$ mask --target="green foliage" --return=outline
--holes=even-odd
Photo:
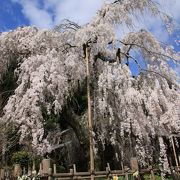
[[[6,91],[7,90],[8,90],[12,89],[13,91],[15,84],[16,86],[16,82],[17,78],[14,73],[14,71],[17,67],[17,63],[16,59],[13,59],[7,69],[7,72],[3,75],[1,84],[1,88]]]
[[[144,175],[143,178],[144,176],[144,180],[150,180],[150,175]],[[161,180],[161,176],[157,175],[155,175],[155,179],[157,180]],[[119,175],[118,180],[125,180],[125,177],[124,176],[120,176]],[[132,176],[128,176],[128,179],[130,180],[134,180],[134,177]],[[97,178],[97,180],[106,180],[109,178]],[[167,180],[174,180],[171,178],[164,178]]]
[[[157,180],[161,180],[162,179],[160,175],[155,175],[155,179]],[[144,175],[144,179],[146,180],[150,180],[150,175]],[[169,177],[164,179],[168,180],[173,180],[173,178]]]
[[[57,165],[56,169],[57,167],[57,172],[60,173],[65,173],[66,172],[66,168],[62,165]]]
[[[123,176],[118,176],[118,180],[125,180],[125,177]],[[98,180],[108,180],[108,178],[95,178]],[[134,177],[130,176],[127,178],[130,180],[134,180]],[[110,179],[113,180],[113,178]]]
[[[35,156],[34,155],[33,160],[35,163],[35,168],[37,172],[39,170],[39,166],[42,161],[42,157],[40,156]]]
[[[8,66],[7,70],[2,76],[2,78],[0,82],[0,100],[1,98],[0,105],[0,114],[2,110],[6,104],[10,96],[14,93],[14,89],[16,88],[17,84],[16,85],[17,77],[14,72],[14,71],[18,66],[17,61],[15,56],[13,57],[12,58],[11,62]]]
[[[29,163],[30,165],[32,163],[32,159],[31,155],[27,154],[29,153],[25,151],[17,151],[19,152],[15,152],[12,156],[12,162],[15,164],[19,164],[23,167],[27,167]]]
[[[157,180],[161,180],[162,179],[161,176],[157,175],[155,175],[155,179]],[[149,177],[149,179],[150,179],[150,178]]]

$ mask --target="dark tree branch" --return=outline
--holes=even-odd
[[[125,46],[132,45],[130,46],[135,46],[140,48],[143,49],[150,54],[153,54],[165,57],[166,58],[171,59],[177,63],[179,64],[180,62],[179,62],[175,59],[172,57],[165,54],[159,53],[161,52],[157,52],[147,49],[146,47],[136,43],[126,43],[120,40],[117,41],[125,45]]]
[[[67,19],[64,20],[65,23],[63,23],[59,25],[58,25],[53,29],[56,31],[61,31],[62,30],[63,31],[68,29],[76,31],[82,27],[80,26],[76,23]]]

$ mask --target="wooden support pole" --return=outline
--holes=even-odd
[[[173,136],[171,136],[172,143],[173,151],[174,155],[177,168],[179,171],[179,168],[177,156],[175,147],[174,140]]]
[[[94,160],[93,143],[93,129],[92,116],[91,105],[91,101],[90,84],[90,71],[89,64],[90,50],[87,44],[85,45],[86,47],[85,52],[86,68],[87,84],[87,90],[88,106],[88,125],[89,133],[90,153],[90,168],[91,176],[91,180],[94,180]]]

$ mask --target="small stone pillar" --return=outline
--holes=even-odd
[[[16,177],[23,175],[22,174],[22,170],[20,166],[20,164],[15,164],[14,169],[13,176]]]
[[[133,172],[134,172],[138,171],[139,167],[138,169],[138,161],[136,157],[132,157],[130,161],[131,165],[131,168]]]
[[[43,159],[42,162],[42,169],[41,173],[44,174],[49,174],[50,164],[50,159]]]
[[[5,177],[5,170],[4,169],[0,169],[0,180],[3,180]]]

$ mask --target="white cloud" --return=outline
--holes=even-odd
[[[41,28],[50,28],[60,23],[64,19],[69,19],[76,22],[80,24],[85,24],[94,16],[96,12],[101,6],[105,0],[11,0],[12,1],[21,4],[23,9],[23,13],[29,20],[31,24],[37,26]],[[159,18],[154,18],[148,13],[145,18],[142,18],[138,21],[137,21],[135,29],[137,30],[143,28],[147,28],[157,37],[161,40],[167,40],[168,36],[163,27]],[[162,10],[173,16],[175,20],[180,22],[180,0],[157,0],[162,6]],[[128,31],[125,27],[121,34],[124,30],[126,32]],[[40,1],[42,2],[40,6]]]
[[[38,1],[34,0],[12,0],[12,2],[14,2],[19,3],[22,7],[22,12],[29,21],[30,21],[31,25],[33,25],[37,26],[41,28],[49,28],[53,26],[52,16],[49,12],[44,9],[41,9],[39,6]]]
[[[31,24],[37,26],[41,28],[50,28],[58,24],[64,19],[68,19],[76,22],[82,25],[83,24],[87,23],[93,16],[103,3],[104,0],[66,0],[62,1],[58,0],[45,0],[43,1],[43,5],[40,5],[39,0],[10,0],[13,2],[19,3],[22,7],[22,12],[29,20]]]
[[[69,19],[78,23],[81,24],[87,23],[95,14],[96,12],[101,6],[103,2],[103,0],[65,0],[64,2],[59,4],[60,5],[56,7],[56,9],[55,24],[57,24],[61,22],[61,20],[65,19]]]

